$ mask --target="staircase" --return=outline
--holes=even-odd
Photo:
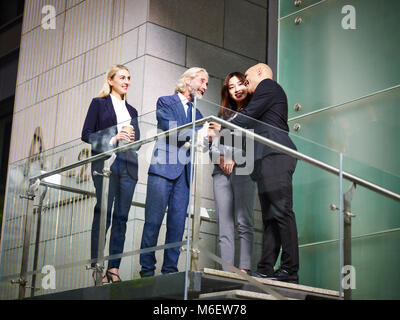
[[[262,288],[265,284],[276,293],[285,299],[296,300],[311,300],[320,299],[339,300],[339,293],[335,291],[301,285],[263,279],[254,278],[260,283],[256,286],[243,279],[240,275],[213,269],[206,268],[198,272],[189,272],[189,283],[188,299],[199,300],[276,300],[275,296],[268,293]],[[172,273],[174,274],[162,275],[140,279],[129,280],[117,283],[96,287],[90,287],[49,294],[28,298],[26,299],[43,300],[158,300],[162,299],[169,300],[180,300],[184,299],[183,290],[185,283],[185,272]]]
[[[265,292],[244,280],[240,275],[228,272],[205,268],[202,272],[202,291],[199,295],[199,299],[236,299],[267,300],[277,300],[274,296]],[[295,300],[314,300],[318,299],[339,300],[339,292],[326,289],[316,288],[299,284],[295,284],[258,278],[254,278],[262,284],[267,285],[274,291],[286,299]]]

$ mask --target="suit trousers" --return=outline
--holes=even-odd
[[[123,253],[126,230],[126,225],[128,218],[132,200],[137,181],[128,174],[125,160],[119,152],[111,168],[112,173],[109,179],[109,190],[107,206],[106,234],[111,224],[111,211],[114,204],[114,208],[112,214],[112,224],[109,247],[109,254],[114,255]],[[101,212],[101,201],[103,180],[103,176],[93,176],[93,171],[102,172],[104,162],[101,161],[92,163],[92,175],[95,188],[97,201],[94,209],[94,213],[92,225],[91,242],[91,259],[97,258],[98,250],[99,235]],[[113,268],[119,268],[121,260],[121,258],[117,258],[108,261],[108,269]],[[95,266],[95,262],[93,262],[91,267]]]
[[[255,169],[252,176],[257,182],[263,222],[263,237],[261,258],[258,264],[258,271],[271,276],[282,247],[281,263],[279,267],[293,274],[299,270],[298,237],[295,215],[292,209],[293,205],[292,194],[292,176],[296,166],[297,160],[287,155],[279,154],[274,155],[270,155],[260,160],[255,163]]]
[[[145,209],[145,221],[141,243],[141,249],[143,249],[156,246],[160,230],[167,206],[168,210],[166,224],[166,231],[165,244],[173,243],[182,241],[185,226],[186,216],[189,199],[189,188],[186,177],[185,170],[183,170],[181,175],[177,178],[172,180],[157,175],[149,174],[148,179]],[[162,274],[177,272],[178,270],[177,266],[180,253],[180,247],[175,247],[164,250],[164,258],[161,270]],[[156,263],[155,252],[142,253],[140,256],[141,272],[142,275],[153,275]]]
[[[217,173],[213,175],[214,196],[219,232],[219,246],[221,259],[234,266],[235,250],[235,220],[237,220],[237,232],[239,240],[240,249],[239,262],[239,268],[250,270],[251,266],[253,243],[253,214],[256,185],[249,175],[237,175],[233,172],[230,176],[223,173]],[[222,267],[224,271],[230,271],[224,265]]]

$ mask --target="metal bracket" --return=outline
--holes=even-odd
[[[36,195],[37,190],[38,191],[40,184],[40,179],[38,179],[33,183],[31,183],[28,190],[25,195],[21,194],[20,197],[21,199],[34,200]]]
[[[103,168],[103,173],[98,173],[97,171],[93,171],[93,175],[95,176],[99,176],[108,177],[112,174],[111,170],[110,170],[107,168]]]
[[[357,216],[356,215],[350,212],[346,211],[343,212],[344,216],[345,216],[349,218],[353,218]]]
[[[21,194],[19,195],[20,199],[26,199],[32,201],[30,200],[34,200],[35,196],[34,194],[29,194],[31,193],[27,192],[26,195]]]
[[[26,287],[27,282],[26,280],[22,278],[18,278],[17,280],[13,280],[9,281],[12,283],[10,284],[16,284],[21,285],[25,287]]]
[[[348,211],[345,211],[343,212],[344,216],[351,218],[357,217],[356,216],[356,214],[354,214]],[[331,211],[335,211],[340,209],[334,204],[330,204],[329,208]]]
[[[27,289],[34,289],[36,291],[40,291],[40,288],[38,288],[31,286],[27,285],[28,282],[25,280],[21,278],[16,279],[18,280],[10,280],[11,284],[16,285],[18,285],[22,286]]]
[[[344,203],[345,213],[347,208],[351,207],[351,202],[356,188],[356,184],[353,182],[350,187],[346,192],[343,197],[344,197]]]
[[[99,272],[103,272],[104,270],[104,266],[101,265],[97,263],[96,264],[94,267],[89,266],[91,265],[86,265],[85,268],[87,270],[93,270]]]
[[[191,248],[190,251],[192,254],[200,254],[200,250],[195,248]],[[186,248],[182,246],[181,248],[180,246],[180,251],[183,252],[187,251],[186,250]]]

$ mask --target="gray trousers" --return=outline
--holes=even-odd
[[[235,220],[237,220],[237,230],[240,248],[239,269],[251,269],[251,263],[253,243],[253,214],[256,186],[255,182],[247,175],[237,175],[234,173],[228,176],[221,173],[216,173],[213,177],[213,181],[214,195],[219,233],[219,246],[221,259],[234,266],[235,248]],[[229,271],[227,268],[223,267],[223,271]]]

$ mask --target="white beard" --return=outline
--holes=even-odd
[[[202,99],[203,95],[202,94],[198,92],[198,90],[194,88],[190,85],[189,86],[189,93],[192,98],[193,102],[194,100],[194,98],[201,99]]]

